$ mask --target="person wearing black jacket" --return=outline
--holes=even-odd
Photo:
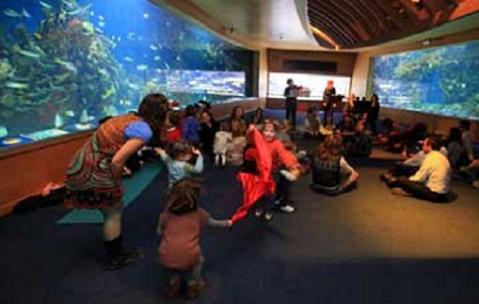
[[[293,130],[296,126],[296,121],[297,99],[297,95],[298,97],[300,87],[296,86],[293,81],[293,79],[288,79],[287,82],[287,86],[284,91],[284,97],[286,97],[285,104],[286,115],[286,119],[291,121],[293,128]]]

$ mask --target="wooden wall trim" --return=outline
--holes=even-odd
[[[2,148],[0,151],[0,160],[11,157],[18,154],[28,153],[30,151],[34,150],[43,149],[52,146],[65,144],[74,141],[78,139],[83,139],[89,137],[94,131],[90,130],[88,131],[83,131],[73,134],[47,139],[18,146],[14,146],[7,148]]]
[[[17,203],[21,200],[29,196],[40,193],[44,186],[50,182],[64,183],[65,177],[64,173],[73,155],[77,150],[91,135],[91,131],[38,142],[15,148],[11,148],[1,153],[0,162],[0,181],[0,217],[9,214]],[[233,108],[239,105],[243,106],[247,112],[252,111],[260,106],[264,107],[266,102],[264,98],[247,98],[243,99],[236,99],[231,102],[212,106],[212,113],[219,119],[229,117]]]
[[[56,139],[53,143],[49,141],[45,142],[39,142],[23,147],[4,155],[0,159],[0,178],[2,182],[0,185],[0,216],[10,213],[17,202],[31,195],[40,193],[43,187],[49,182],[64,183],[64,173],[72,155],[85,141],[90,136],[92,132],[82,132],[82,134],[76,134],[67,138]]]
[[[449,129],[453,127],[458,127],[459,122],[462,118],[442,116],[438,115],[415,111],[402,109],[398,109],[385,107],[381,107],[380,112],[380,118],[390,118],[396,121],[407,124],[412,125],[419,123],[424,123],[428,126],[428,130],[435,132],[439,132],[447,135],[449,133]]]
[[[289,70],[283,68],[283,62],[286,60],[321,61],[329,61],[337,63],[337,69],[336,73],[321,72],[321,73],[326,74],[342,76],[350,76],[352,75],[356,59],[357,53],[349,52],[336,52],[314,51],[293,51],[272,49],[268,49],[267,58],[268,56],[268,72],[302,72],[297,70],[293,71]],[[320,73],[320,72],[309,71],[303,71],[306,73]]]

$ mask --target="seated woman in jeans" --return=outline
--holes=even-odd
[[[326,138],[324,142],[320,145],[318,150],[313,159],[311,166],[313,182],[311,189],[318,193],[335,196],[350,190],[354,187],[359,175],[347,162],[341,154],[342,142],[342,138],[338,135],[333,135]]]

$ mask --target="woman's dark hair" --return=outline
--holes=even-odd
[[[180,124],[182,116],[182,112],[177,110],[173,110],[175,111],[170,111],[168,114],[168,119],[171,125],[176,127]]]
[[[313,106],[311,106],[307,108],[307,113],[306,118],[308,121],[310,125],[310,127],[314,129],[315,130],[319,130],[320,126],[320,124],[317,118],[316,113],[316,108]]]
[[[382,124],[385,132],[383,133],[389,133],[392,129],[394,121],[393,120],[389,118],[386,118],[384,119]]]
[[[306,112],[308,113],[312,113],[316,114],[316,107],[314,106],[310,106],[308,107]]]
[[[373,103],[375,101],[377,103],[379,103],[379,98],[377,94],[372,94],[370,102]]]
[[[168,101],[164,95],[157,93],[152,93],[154,94],[149,94],[144,97],[140,105],[138,110],[138,114],[152,129],[155,137],[160,138],[163,136],[163,130],[166,117],[168,110]]]
[[[112,116],[106,116],[100,119],[99,120],[98,122],[99,124],[100,125],[104,123],[110,119],[114,117]]]
[[[470,121],[466,120],[461,120],[459,123],[460,128],[464,129],[465,131],[469,131],[470,129],[470,125],[471,127]]]
[[[244,119],[244,112],[245,112],[243,107],[241,106],[235,106],[232,111],[230,118],[230,120],[236,119],[235,118],[235,114],[237,110],[237,109],[241,108],[243,111],[243,115],[242,113],[241,119]]]
[[[186,214],[197,210],[197,204],[199,196],[201,192],[202,187],[202,183],[200,179],[192,178],[185,178],[175,183],[166,196],[166,204],[168,212],[178,215]]]
[[[196,114],[197,109],[192,105],[188,105],[185,109],[184,111],[185,117],[193,116],[197,115]]]
[[[331,135],[327,137],[326,136],[325,142],[321,143],[316,153],[315,154],[315,158],[322,160],[328,160],[335,156],[339,156],[341,155],[342,147],[342,137],[339,135]]]
[[[462,133],[460,128],[456,127],[452,128],[450,128],[449,133],[448,139],[448,143],[457,142],[462,143]]]
[[[262,124],[264,121],[264,112],[263,108],[259,107],[257,107],[251,120],[253,124]]]
[[[204,107],[204,108],[210,110],[211,108],[211,104],[208,102],[204,100],[200,100],[196,103],[199,105],[205,106]]]
[[[428,139],[428,142],[432,149],[435,150],[439,150],[441,147],[441,140],[438,136],[434,135],[429,135],[424,139]]]
[[[204,112],[205,113],[210,117],[210,119],[212,124],[216,124],[216,121],[214,117],[211,112],[207,109],[204,109],[202,112],[202,116]]]

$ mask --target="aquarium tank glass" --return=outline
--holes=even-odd
[[[467,43],[381,56],[373,58],[372,78],[374,93],[378,94],[381,104],[388,107],[425,112],[446,116],[450,116],[478,120],[479,113],[479,41],[472,41]]]
[[[160,92],[184,106],[204,99],[213,104],[227,102],[233,98],[251,96],[253,65],[256,52],[233,45],[177,15],[146,0],[1,0],[0,8],[0,147],[5,147],[95,128],[100,117],[113,116],[136,110],[143,96],[152,92]]]
[[[323,92],[326,86],[328,80],[332,80],[336,89],[336,94],[341,95],[348,96],[350,91],[351,78],[346,76],[337,76],[320,74],[302,73],[292,73],[270,72],[269,76],[268,97],[275,98],[283,98],[284,91],[287,85],[286,83],[288,79],[292,79],[296,85],[304,87],[302,91],[308,92],[304,96],[300,96],[299,99],[307,99],[322,100],[323,96]]]

